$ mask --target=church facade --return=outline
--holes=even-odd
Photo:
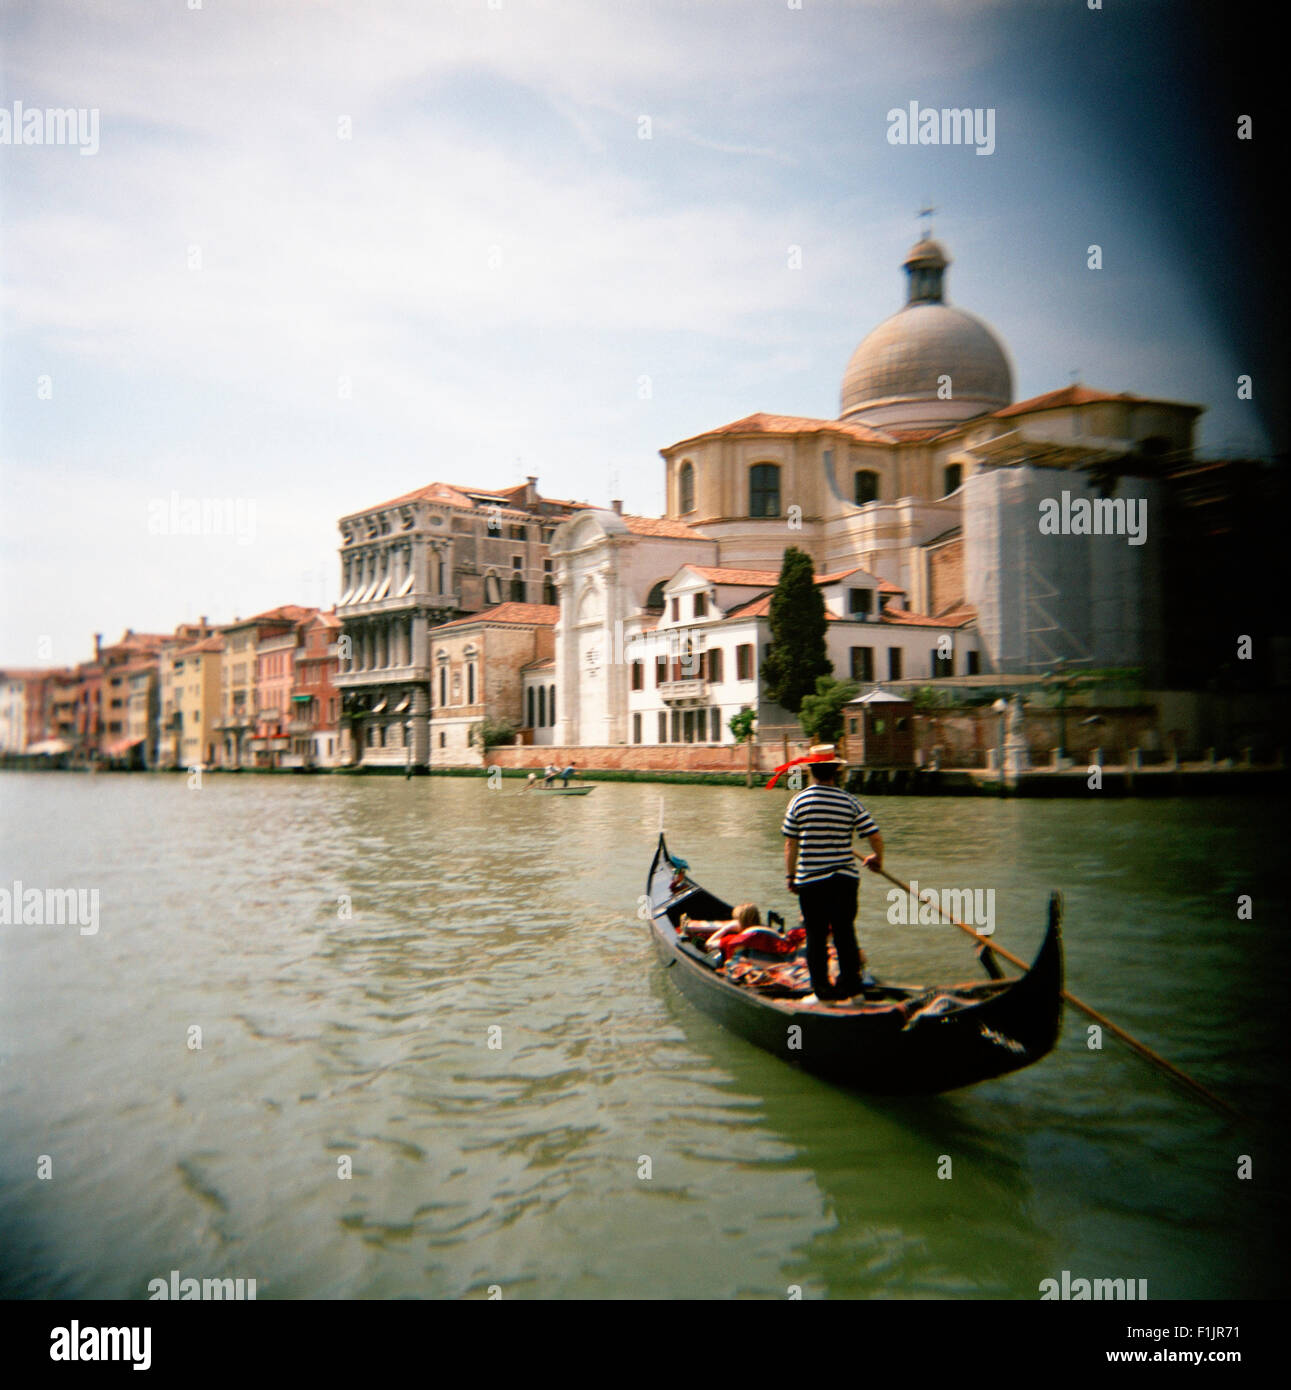
[[[729,714],[751,707],[764,722],[790,721],[760,700],[758,670],[767,642],[766,607],[788,545],[810,552],[818,577],[828,578],[829,648],[836,675],[871,681],[933,679],[973,674],[1040,674],[1059,661],[1089,668],[1140,667],[1149,677],[1160,665],[1161,596],[1160,520],[1164,472],[1190,455],[1200,407],[1073,386],[1014,404],[1010,359],[990,327],[946,301],[947,254],[926,236],[906,255],[907,303],[862,340],[843,373],[839,418],[828,420],[758,413],[663,448],[667,515],[654,520],[589,509],[557,526],[550,549],[560,604],[554,658],[560,713],[552,739],[568,745],[730,741]],[[725,649],[748,648],[738,679]],[[722,646],[715,681],[705,652]]]

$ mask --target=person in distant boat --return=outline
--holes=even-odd
[[[852,997],[862,991],[865,960],[855,936],[859,880],[852,836],[859,834],[867,839],[873,852],[862,861],[875,873],[882,868],[883,842],[877,825],[858,799],[837,785],[844,764],[833,745],[820,745],[810,749],[808,767],[812,783],[791,800],[782,824],[787,886],[798,895],[807,935],[808,966],[815,997],[824,1003]],[[840,969],[838,979],[830,983],[828,945],[832,935]]]
[[[544,787],[548,787],[552,785],[558,774],[558,770],[553,763],[549,763],[544,770],[543,783]]]
[[[575,775],[575,764],[571,761],[563,770],[561,774],[563,781],[563,786],[567,787],[571,778]]]

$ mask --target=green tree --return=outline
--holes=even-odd
[[[804,697],[799,714],[799,720],[807,737],[817,743],[836,743],[842,734],[844,725],[843,706],[860,692],[858,685],[850,680],[839,681],[827,676],[820,676],[815,683],[815,693]]]
[[[516,735],[517,728],[511,721],[486,719],[472,728],[471,741],[485,751],[495,746],[510,744]]]
[[[737,743],[744,743],[752,737],[753,727],[756,717],[755,711],[751,708],[745,708],[728,720],[728,727],[732,733]]]
[[[784,553],[781,574],[770,603],[769,620],[771,643],[762,667],[762,681],[768,697],[793,714],[799,713],[804,699],[812,694],[818,677],[831,675],[833,669],[826,650],[826,617],[823,597],[814,579],[814,568],[810,555],[791,545]]]

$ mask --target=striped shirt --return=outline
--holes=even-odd
[[[870,836],[878,831],[878,826],[856,797],[835,786],[813,784],[795,796],[788,807],[782,827],[783,836],[800,841],[795,880],[796,886],[837,874],[859,878],[857,863],[852,851],[853,835]]]

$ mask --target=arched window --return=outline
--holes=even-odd
[[[662,612],[665,606],[664,587],[667,581],[661,580],[651,587],[647,597],[645,606],[647,610]]]
[[[546,727],[547,722],[546,699],[546,687],[540,687],[538,691],[538,722],[536,727]]]
[[[692,512],[695,506],[694,495],[694,469],[692,464],[688,461],[682,464],[678,474],[679,509],[682,514]]]
[[[953,464],[947,466],[944,471],[943,496],[948,496],[961,486],[962,478],[962,465]]]
[[[549,687],[548,710],[549,723],[554,725],[556,721],[556,687],[553,685]]]
[[[525,601],[525,586],[523,578],[517,576],[513,576],[510,583],[510,601],[524,603]]]
[[[529,687],[527,694],[527,707],[528,717],[527,722],[530,728],[536,727],[535,722],[535,691],[533,687]]]
[[[870,470],[856,470],[854,477],[854,500],[857,505],[864,505],[879,499],[879,476],[877,472]]]
[[[778,465],[765,463],[752,466],[750,473],[750,497],[749,516],[755,518],[771,518],[780,516],[780,469]]]

